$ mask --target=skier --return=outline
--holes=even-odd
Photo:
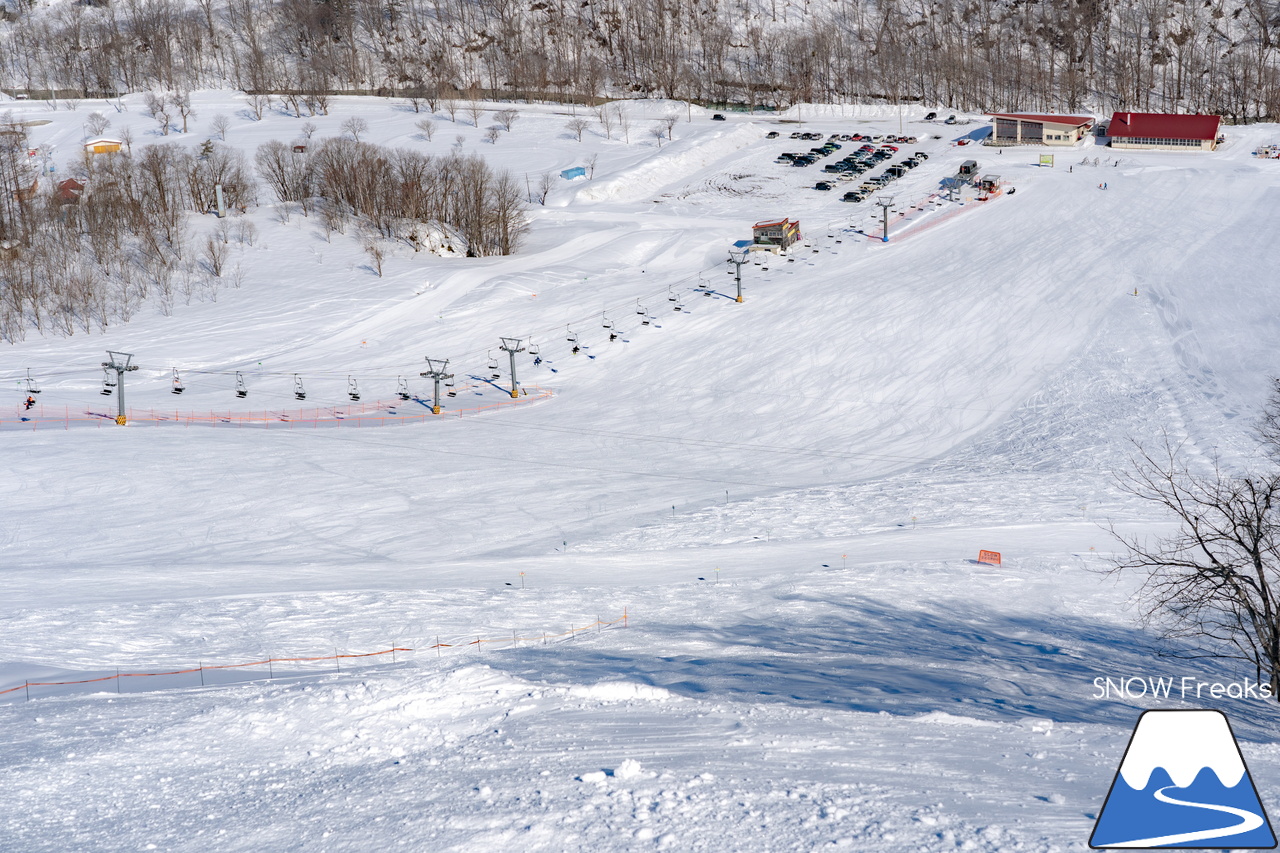
[[[1105,191],[1108,187],[1108,186],[1106,182],[1104,182],[1102,187]]]
[[[542,363],[542,359],[540,357],[540,356],[536,356],[533,362],[534,366],[538,366]]]
[[[30,410],[35,405],[35,401],[34,397],[29,395],[24,402],[25,410]]]
[[[572,349],[572,353],[575,355],[579,353],[581,348],[577,345],[575,345]]]

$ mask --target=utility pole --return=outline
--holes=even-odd
[[[729,254],[729,262],[735,265],[735,282],[737,289],[737,293],[736,302],[741,303],[744,301],[742,293],[741,274],[741,267],[746,262],[750,252],[750,248],[742,248],[740,249],[730,249]]]
[[[434,360],[429,357],[425,359],[428,365],[428,370],[420,373],[421,377],[434,379],[434,397],[432,410],[433,414],[440,414],[441,410],[440,401],[440,384],[442,380],[452,379],[454,375],[447,372],[448,359],[442,360]]]
[[[511,396],[513,399],[518,398],[519,394],[518,389],[515,356],[518,352],[523,352],[524,348],[520,346],[521,339],[515,338],[501,337],[502,344],[499,348],[508,353],[510,365],[511,389]]]
[[[877,200],[877,204],[882,208],[883,218],[883,242],[889,242],[889,228],[888,221],[889,211],[893,203],[893,196],[883,196]]]
[[[102,363],[103,368],[117,371],[117,389],[118,411],[116,423],[120,425],[126,425],[124,386],[124,374],[129,371],[136,371],[139,367],[130,363],[133,355],[127,353],[108,351],[110,361]]]

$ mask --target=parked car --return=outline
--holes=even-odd
[[[829,191],[833,189],[833,186],[827,182],[823,181],[815,184],[814,189],[821,191]]]
[[[946,119],[944,123],[949,125],[953,125],[957,123],[956,115],[949,115],[947,119]]]
[[[798,131],[790,133],[789,138],[795,140],[800,139],[802,134]]]
[[[918,151],[912,155],[918,160],[923,161],[928,159],[928,155],[926,152]]]
[[[712,119],[714,121],[726,121],[725,116],[717,113],[718,114],[713,114]]]
[[[766,139],[771,139],[769,140],[775,139],[779,137],[779,133],[775,131],[772,131],[766,134]]]
[[[865,195],[855,191],[845,193],[841,200],[843,202],[859,203],[865,200]]]
[[[937,112],[929,112],[925,114],[924,119],[926,121],[934,121],[937,117]]]

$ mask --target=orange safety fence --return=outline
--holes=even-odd
[[[500,644],[516,647],[521,643],[545,643],[566,637],[574,638],[594,628],[598,630],[619,624],[629,628],[629,612],[625,607],[623,614],[618,618],[606,621],[599,618],[594,622],[581,627],[571,626],[569,630],[558,633],[543,633],[538,636],[518,636],[514,631],[510,637],[491,638],[463,635],[454,642],[441,642],[437,635],[435,643],[419,647],[397,646],[379,651],[360,653],[336,653],[332,655],[297,657],[274,657],[248,662],[229,664],[201,664],[196,667],[150,672],[121,672],[94,678],[54,681],[36,681],[26,680],[23,684],[0,690],[0,697],[23,690],[30,699],[30,688],[81,685],[112,681],[119,683],[120,679],[169,676],[200,673],[202,677],[205,672],[265,666],[271,668],[275,664],[333,661],[340,668],[341,660],[373,658],[390,654],[394,662],[396,652],[407,653],[436,650],[438,655],[445,649],[473,646],[479,647],[484,644]]]
[[[375,402],[295,410],[275,409],[232,411],[186,412],[127,408],[126,422],[133,425],[232,425],[240,427],[291,429],[299,427],[319,428],[370,427],[426,422],[444,417],[476,414],[547,399],[554,396],[554,391],[534,385],[525,387],[523,395],[517,398],[501,399],[481,405],[452,408],[443,406],[440,415],[431,413],[428,401],[417,399],[412,403]],[[43,404],[37,404],[33,409],[0,418],[0,430],[67,428],[74,426],[114,426],[116,414],[112,406],[101,412],[88,407],[72,416],[68,405],[60,415]]]

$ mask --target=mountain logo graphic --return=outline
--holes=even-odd
[[[1275,849],[1277,841],[1225,714],[1211,710],[1151,710],[1141,714],[1088,844],[1092,848],[1148,848],[1165,849],[1217,847],[1240,849]]]

